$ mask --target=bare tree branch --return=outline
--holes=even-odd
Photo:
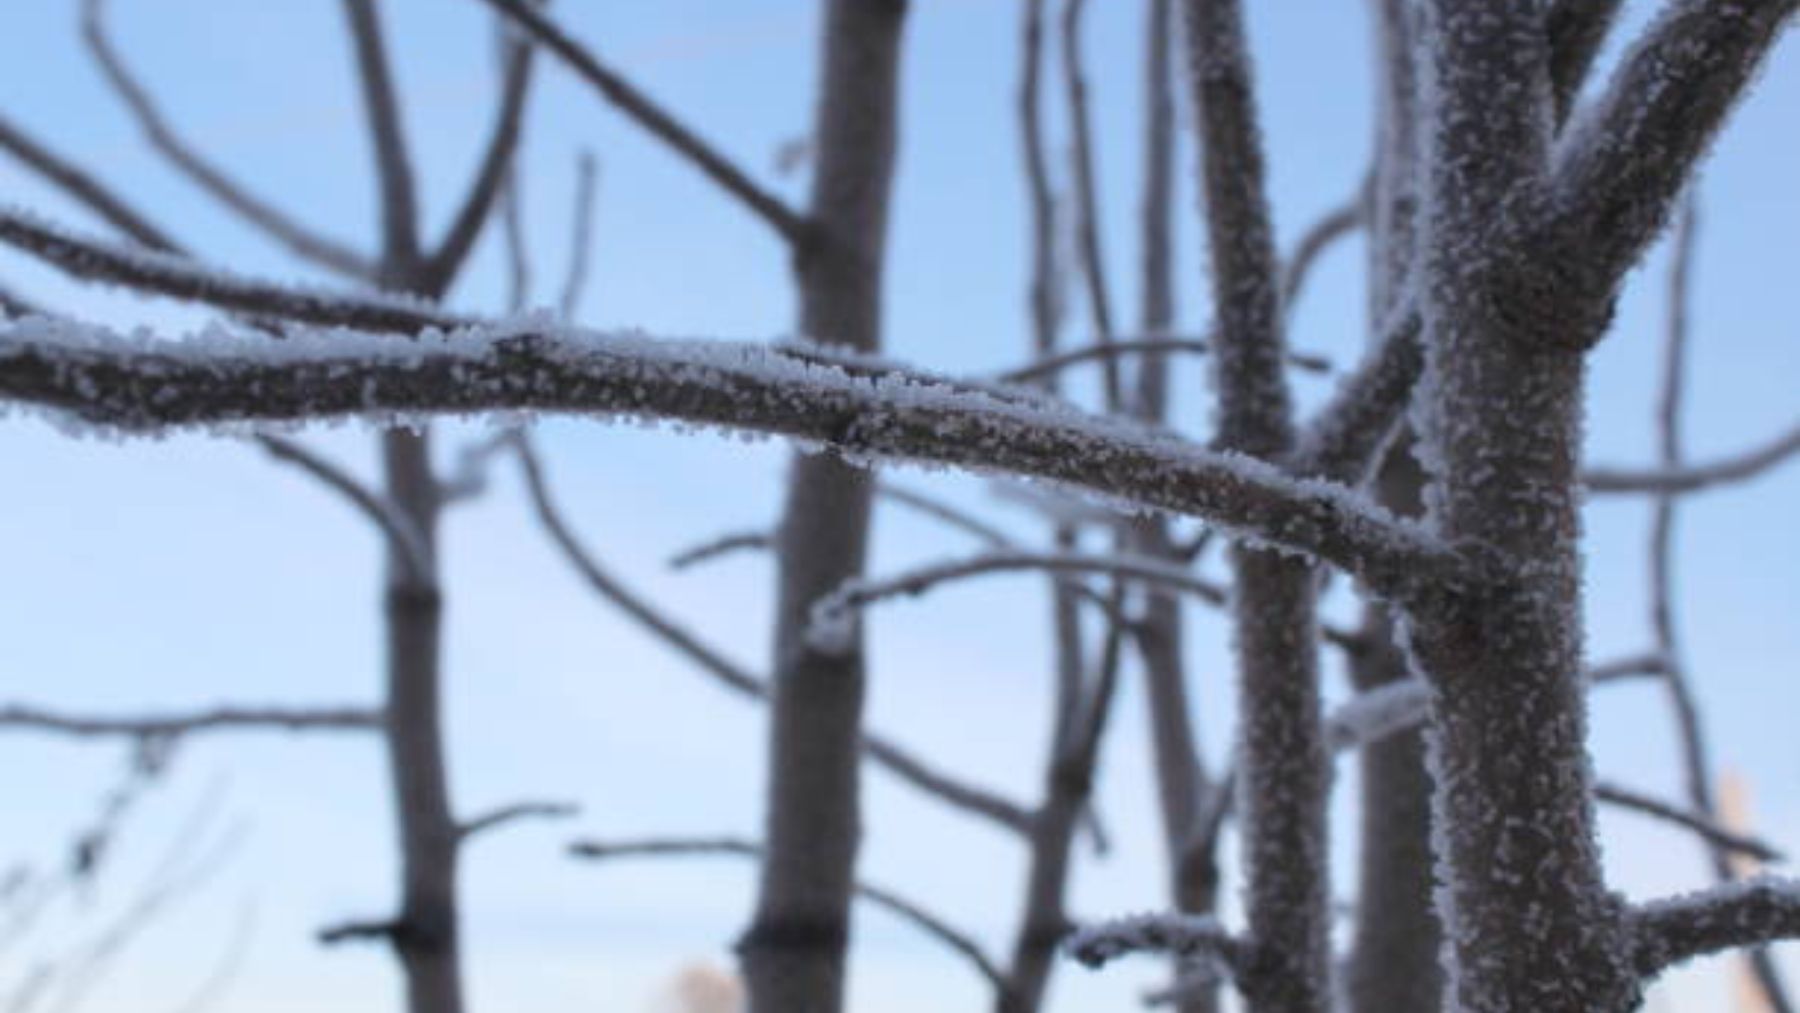
[[[1762,445],[1706,463],[1666,466],[1660,469],[1634,470],[1611,467],[1596,467],[1585,472],[1584,482],[1591,494],[1651,493],[1665,496],[1704,491],[1753,479],[1800,454],[1800,424]]]
[[[1590,70],[1621,7],[1624,0],[1552,0],[1546,19],[1546,28],[1551,41],[1550,70],[1558,124],[1566,122]]]
[[[1651,976],[1692,958],[1738,947],[1753,946],[1800,936],[1800,884],[1788,879],[1760,877],[1727,884],[1685,896],[1646,904],[1633,911],[1630,920],[1635,942],[1634,961],[1639,974]]]
[[[376,919],[341,922],[321,928],[314,935],[321,945],[332,946],[350,942],[389,942],[405,931],[404,925],[397,919]]]
[[[1109,343],[1115,335],[1110,292],[1106,277],[1106,264],[1101,242],[1101,228],[1087,82],[1081,48],[1081,32],[1086,0],[1065,0],[1061,20],[1062,58],[1072,130],[1071,151],[1076,211],[1076,236],[1087,293],[1087,302],[1099,343]],[[1106,411],[1116,412],[1122,404],[1123,386],[1117,360],[1109,356],[1101,358]]]
[[[1243,944],[1211,916],[1155,914],[1122,918],[1077,929],[1064,944],[1069,955],[1086,966],[1098,968],[1128,954],[1145,953],[1167,954],[1214,961],[1235,975],[1244,959]]]
[[[780,199],[751,180],[747,174],[575,40],[525,0],[482,0],[556,55],[566,65],[600,92],[603,98],[689,162],[772,227],[788,242],[798,245],[807,241],[809,223]]]
[[[63,713],[25,705],[0,706],[0,729],[48,732],[81,737],[118,736],[146,738],[169,738],[209,732],[259,729],[338,732],[380,730],[386,723],[380,710],[353,707],[335,708],[223,707],[186,713],[102,717]]]
[[[765,681],[729,659],[659,611],[603,569],[578,540],[549,495],[547,480],[534,452],[521,435],[518,448],[529,497],[541,523],[559,549],[594,590],[728,688],[751,699],[766,702],[770,693]],[[1030,814],[1022,807],[928,767],[905,750],[871,733],[864,733],[861,746],[868,756],[904,781],[956,807],[991,820],[1018,833],[1029,827]]]
[[[577,159],[577,178],[573,210],[571,216],[571,231],[568,264],[558,303],[560,316],[565,320],[573,320],[589,279],[594,213],[598,180],[598,161],[591,151],[583,151]]]
[[[675,554],[668,561],[668,566],[675,570],[683,570],[743,551],[767,551],[774,545],[774,536],[766,529],[752,529],[729,532],[694,545]]]
[[[1005,533],[967,512],[933,496],[896,484],[890,480],[882,480],[877,483],[875,494],[878,499],[885,499],[973,536],[994,547],[1003,547],[1013,543]]]
[[[204,266],[185,256],[130,247],[78,235],[26,212],[0,207],[0,241],[28,253],[72,276],[207,304],[223,309],[301,322],[409,334],[428,329],[462,326],[474,320],[445,313],[422,300],[389,294],[328,293],[245,278]]]
[[[1052,193],[1044,144],[1041,105],[1045,0],[1023,0],[1022,11],[1020,70],[1017,103],[1022,161],[1030,207],[1030,246],[1031,264],[1028,297],[1034,351],[1041,357],[1055,350],[1062,312],[1056,253],[1057,205]]]
[[[1363,224],[1368,197],[1368,187],[1365,182],[1349,199],[1320,217],[1299,239],[1293,252],[1284,260],[1281,275],[1281,306],[1291,312],[1313,268],[1323,253],[1339,240],[1351,235]]]
[[[580,813],[580,807],[572,803],[558,802],[531,801],[512,804],[500,807],[464,822],[458,826],[458,837],[464,841],[483,833],[522,819],[565,819],[574,817]]]
[[[376,6],[372,0],[342,0],[357,61],[362,98],[379,182],[383,245],[380,269],[398,276],[412,273],[420,258],[416,186]]]
[[[417,343],[342,335],[323,341],[259,337],[181,345],[36,318],[0,325],[0,397],[65,411],[93,424],[138,431],[221,423],[286,422],[377,412],[404,414],[520,410],[646,415],[785,435],[829,444],[848,453],[1008,471],[1214,521],[1243,536],[1321,558],[1358,575],[1378,590],[1400,596],[1470,577],[1459,554],[1345,487],[1294,479],[1242,455],[1206,450],[1125,421],[1094,418],[1064,406],[1036,407],[914,379],[883,362],[874,383],[836,368],[806,366],[761,347],[497,330]]]
[[[857,896],[906,920],[967,959],[996,990],[1005,989],[1006,977],[972,937],[921,906],[886,888],[859,882],[853,888]],[[620,842],[580,841],[570,845],[569,852],[574,857],[593,860],[642,857],[670,857],[730,855],[759,861],[764,853],[761,844],[738,838],[668,838]]]
[[[1039,358],[1030,363],[994,374],[993,379],[1003,383],[1025,383],[1058,373],[1071,366],[1093,361],[1126,356],[1158,356],[1173,353],[1204,355],[1212,351],[1212,344],[1206,339],[1157,336],[1124,337],[1076,348]],[[1286,360],[1293,366],[1313,373],[1328,373],[1332,368],[1330,362],[1321,356],[1304,353],[1289,353]]]
[[[372,490],[340,467],[297,441],[281,436],[262,434],[254,438],[274,458],[298,467],[347,499],[383,532],[397,556],[403,561],[409,578],[422,579],[433,571],[434,563],[430,547],[415,525],[383,495]]]
[[[1564,269],[1581,268],[1602,291],[1611,291],[1668,219],[1689,176],[1799,4],[1794,0],[1672,0],[1627,54],[1600,97],[1569,126],[1555,154],[1553,242],[1582,252],[1578,263],[1563,257]]]
[[[1215,606],[1224,604],[1228,596],[1224,589],[1184,569],[1159,560],[1118,555],[1091,556],[1074,553],[1042,553],[1016,550],[996,550],[970,557],[919,567],[888,578],[850,581],[813,605],[812,627],[808,634],[821,649],[838,644],[843,631],[862,610],[890,598],[919,596],[945,583],[988,574],[1013,572],[1096,573],[1147,581],[1197,596]]]
[[[365,256],[330,238],[318,235],[274,206],[253,195],[198,152],[176,133],[146,88],[131,73],[108,39],[105,21],[107,0],[83,0],[82,17],[83,34],[89,50],[106,78],[134,116],[153,148],[200,188],[298,257],[349,277],[367,279],[373,276],[373,266]]]
[[[507,53],[499,110],[482,159],[462,204],[423,271],[428,291],[443,291],[460,270],[486,223],[491,219],[494,205],[512,172],[522,133],[534,62],[534,49],[528,41],[520,39],[506,43]],[[362,7],[360,0],[348,0]]]
[[[1710,814],[1681,808],[1648,795],[1614,783],[1600,781],[1595,784],[1595,795],[1598,800],[1651,817],[1675,824],[1692,831],[1711,847],[1744,855],[1763,862],[1778,862],[1786,860],[1784,854],[1764,841],[1735,832],[1719,823]]]
[[[1357,485],[1372,469],[1405,414],[1424,363],[1420,341],[1421,321],[1415,301],[1409,296],[1403,298],[1362,363],[1340,383],[1338,390],[1301,433],[1287,464],[1294,473]]]
[[[145,247],[170,252],[177,252],[177,244],[160,229],[111,192],[104,184],[66,158],[53,151],[0,115],[0,148],[9,152],[64,192]]]

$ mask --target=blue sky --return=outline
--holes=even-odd
[[[730,861],[581,868],[560,857],[570,835],[756,832],[761,784],[759,714],[688,671],[581,589],[532,524],[509,469],[489,494],[447,522],[449,719],[456,800],[466,812],[523,796],[577,799],[586,811],[572,826],[525,826],[476,843],[464,866],[469,983],[476,1008],[650,1009],[658,983],[688,959],[722,959],[749,906],[751,875]],[[82,709],[373,700],[378,682],[378,544],[364,523],[329,495],[245,445],[195,436],[118,445],[67,439],[39,419],[0,420],[0,698]],[[392,902],[394,864],[383,767],[372,742],[240,735],[192,744],[136,821],[89,903],[33,937],[30,947],[72,938],[130,897],[176,826],[215,789],[249,833],[226,869],[125,953],[87,1008],[174,1008],[248,932],[229,1006],[262,1010],[394,1009],[396,975],[383,951],[320,951],[310,930],[334,918],[383,914]],[[885,325],[893,355],[947,370],[995,369],[1024,355],[1024,213],[1012,112],[1018,4],[1012,0],[920,0],[907,27],[904,120]],[[554,303],[565,259],[574,159],[590,149],[602,164],[592,279],[578,319],[664,334],[763,338],[787,332],[793,313],[784,252],[757,223],[548,62],[541,66],[524,167],[538,302]],[[112,0],[118,44],[195,143],[295,214],[364,249],[373,247],[373,187],[338,4]],[[1792,421],[1800,356],[1791,321],[1800,56],[1781,49],[1705,169],[1688,440],[1699,457],[1748,445]],[[785,447],[560,420],[542,428],[557,493],[602,559],[751,665],[766,658],[768,563],[748,557],[682,576],[662,566],[668,554],[722,530],[766,523],[778,508]],[[1750,778],[1766,834],[1800,848],[1795,739],[1800,467],[1694,500],[1681,520],[1682,625],[1720,761]],[[1020,798],[1034,795],[1048,714],[1041,586],[1009,577],[894,606],[876,618],[871,725]],[[565,3],[561,14],[578,33],[772,185],[799,200],[802,181],[776,177],[773,153],[810,120],[817,5],[797,0]],[[278,278],[312,276],[203,198],[151,155],[79,46],[74,2],[11,4],[0,32],[0,110],[104,174],[207,258]],[[1357,185],[1369,147],[1367,33],[1362,5],[1278,1],[1250,5],[1279,234],[1289,240]],[[474,0],[395,0],[383,5],[432,234],[462,190],[492,112],[489,20]],[[925,898],[1005,952],[1023,849],[871,775],[865,874]],[[1119,306],[1133,308],[1142,3],[1093,3],[1088,41],[1109,263]],[[0,788],[13,815],[1,859],[53,863],[123,763],[120,749],[20,735],[0,740]],[[1077,876],[1076,911],[1098,915],[1157,906],[1161,881],[1140,696],[1130,686],[1105,753],[1101,793],[1119,848]],[[1664,260],[1659,249],[1638,274],[1595,364],[1588,431],[1595,461],[1648,462]],[[972,1009],[984,1001],[979,979],[887,918],[871,913],[858,922],[855,1010]],[[1643,505],[1605,502],[1589,510],[1590,653],[1602,659],[1646,646]],[[1609,689],[1595,702],[1595,764],[1604,776],[1672,794],[1678,785],[1661,694],[1645,685]],[[1364,338],[1359,244],[1329,255],[1294,320],[1295,345],[1348,360]],[[1701,884],[1701,852],[1660,827],[1609,817],[1607,850],[1619,887],[1642,896]],[[201,318],[184,307],[71,285],[12,254],[0,255],[0,281],[90,320],[180,328]],[[1219,620],[1193,613],[1199,717],[1214,758],[1229,745],[1229,681]],[[876,571],[970,548],[903,513],[877,519]],[[1124,1002],[1159,973],[1148,963],[1097,976],[1070,967],[1056,984],[1057,1009]],[[1182,173],[1181,320],[1204,323],[1203,259],[1190,172]],[[496,246],[485,243],[455,301],[473,310],[499,309],[504,285]],[[0,161],[3,198],[79,222],[87,218],[9,162]],[[905,475],[1000,521],[1027,521],[967,478]],[[372,441],[364,430],[337,427],[308,438],[368,474]],[[1206,420],[1204,370],[1190,362],[1176,374],[1190,429]],[[1704,968],[1672,986],[1694,1003],[1718,982]],[[0,991],[15,981],[28,947],[0,952]],[[1329,383],[1301,377],[1301,401],[1315,405]],[[482,430],[445,426],[444,449]],[[1356,793],[1346,765],[1339,811]],[[1654,6],[1636,2],[1626,36]]]

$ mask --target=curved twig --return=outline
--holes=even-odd
[[[1590,494],[1650,493],[1660,495],[1673,495],[1703,491],[1753,479],[1792,458],[1800,456],[1800,423],[1760,446],[1702,464],[1687,464],[1659,469],[1637,470],[1604,467],[1591,469],[1584,475],[1584,481]]]
[[[408,578],[423,580],[434,570],[433,556],[429,544],[409,518],[384,496],[366,486],[340,467],[296,441],[282,436],[263,434],[254,438],[274,458],[296,466],[346,498],[384,533],[404,565]]]
[[[593,87],[609,103],[644,128],[775,229],[785,240],[797,245],[806,241],[809,231],[807,220],[758,184],[722,154],[580,44],[555,23],[524,0],[481,0],[536,40]]]
[[[1764,862],[1785,862],[1784,854],[1767,842],[1735,832],[1706,814],[1681,808],[1651,796],[1613,783],[1601,781],[1596,783],[1594,789],[1597,800],[1681,826],[1693,832],[1710,846],[1743,855]]]
[[[81,29],[88,48],[104,75],[136,119],[153,148],[204,191],[301,258],[344,275],[365,280],[373,276],[373,266],[365,256],[332,239],[321,236],[247,190],[197,151],[174,130],[148,91],[129,70],[109,40],[105,22],[105,0],[83,0]]]

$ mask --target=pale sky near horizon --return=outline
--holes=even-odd
[[[533,524],[510,467],[446,524],[448,712],[455,796],[464,813],[523,797],[577,800],[584,812],[569,824],[521,826],[475,844],[464,862],[466,971],[474,1010],[645,1011],[674,969],[694,959],[725,963],[751,900],[751,871],[730,859],[588,868],[561,855],[572,836],[757,833],[761,784],[760,714],[699,677],[585,591]],[[198,436],[118,444],[68,439],[38,417],[0,417],[0,700],[93,712],[243,702],[369,703],[379,685],[379,545],[366,525],[332,496],[246,445]],[[387,914],[394,894],[391,819],[381,755],[367,740],[252,734],[192,742],[135,816],[96,889],[20,943],[0,935],[0,1000],[45,956],[129,905],[179,826],[218,797],[209,840],[242,834],[220,871],[123,952],[84,1010],[176,1010],[220,965],[235,967],[218,1010],[395,1010],[398,977],[385,950],[321,950],[310,934],[327,921]],[[1024,355],[1024,215],[1013,117],[1017,0],[917,0],[907,25],[904,118],[885,321],[892,355],[946,371],[995,369]],[[591,149],[602,163],[592,283],[576,317],[590,325],[755,340],[788,332],[793,309],[784,253],[763,228],[545,59],[526,139],[525,186],[538,304],[555,303],[565,256],[574,159]],[[373,187],[338,3],[112,0],[118,43],[187,135],[267,196],[335,236],[371,248]],[[1792,236],[1800,235],[1799,42],[1787,41],[1707,164],[1695,294],[1689,450],[1699,458],[1755,444],[1800,414]],[[1791,733],[1800,687],[1800,466],[1694,500],[1681,515],[1681,624],[1719,762],[1749,780],[1759,827],[1775,844],[1800,849],[1800,738]],[[604,561],[752,667],[765,663],[768,562],[747,556],[687,575],[663,567],[669,554],[721,531],[767,524],[778,508],[786,447],[564,420],[543,426],[543,452],[570,519]],[[1035,796],[1048,712],[1041,582],[1007,577],[896,605],[875,617],[870,725],[1021,799]],[[803,181],[776,176],[773,153],[809,122],[817,5],[799,0],[645,0],[605,5],[562,0],[565,22],[754,172],[798,201]],[[0,111],[101,173],[205,257],[261,276],[318,280],[211,204],[151,155],[79,46],[75,0],[31,0],[0,12]],[[1368,149],[1369,86],[1363,4],[1249,3],[1278,231],[1286,243],[1358,184]],[[492,111],[489,19],[474,0],[395,0],[383,6],[432,235],[463,186]],[[1021,847],[871,773],[863,873],[928,900],[1003,956],[1024,874]],[[123,765],[121,747],[18,734],[0,738],[0,796],[10,815],[0,861],[54,867]],[[1133,314],[1142,2],[1091,3],[1089,39],[1108,257],[1122,317]],[[1161,874],[1141,696],[1128,682],[1104,759],[1100,801],[1117,843],[1109,859],[1085,857],[1073,890],[1075,911],[1096,917],[1159,906]],[[1659,248],[1638,273],[1594,367],[1588,436],[1594,461],[1648,463],[1665,257]],[[967,967],[883,914],[859,913],[851,1006],[855,1013],[979,1009],[986,991]],[[1590,655],[1602,660],[1646,647],[1645,506],[1606,501],[1588,511]],[[1674,797],[1680,785],[1662,696],[1644,683],[1607,689],[1594,701],[1594,762],[1602,776]],[[1633,818],[1606,817],[1607,856],[1618,888],[1645,897],[1704,884],[1702,852],[1683,836]],[[1294,320],[1294,344],[1348,361],[1364,339],[1359,243],[1329,254]],[[186,308],[74,285],[0,250],[0,284],[88,320],[178,329],[204,318]],[[1221,622],[1199,609],[1190,614],[1201,727],[1215,763],[1229,747],[1229,687]],[[1052,1010],[1120,1008],[1161,975],[1146,961],[1096,975],[1072,966],[1059,971]],[[956,536],[897,512],[878,517],[875,572],[972,549]],[[1180,305],[1185,326],[1204,324],[1203,261],[1184,135]],[[906,473],[900,477],[1026,532],[1028,519],[963,477]],[[0,157],[0,199],[99,228],[21,168]],[[496,244],[484,242],[457,305],[498,310],[504,285]],[[1675,1009],[1721,1008],[1718,962],[1681,974],[1665,995]],[[312,444],[370,474],[372,439],[358,427],[307,433]],[[1341,893],[1351,883],[1352,766],[1338,784],[1335,855]],[[1191,432],[1207,417],[1202,367],[1179,367]],[[442,427],[443,457],[482,426]],[[1330,382],[1301,377],[1301,401],[1316,404]],[[1656,4],[1638,0],[1620,37],[1634,33]]]

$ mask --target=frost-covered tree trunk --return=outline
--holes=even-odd
[[[1519,225],[1542,204],[1551,140],[1549,49],[1542,12],[1532,5],[1476,5],[1435,0],[1424,11],[1425,168],[1420,257],[1426,364],[1417,417],[1432,520],[1445,539],[1484,562],[1483,578],[1471,587],[1449,588],[1409,616],[1410,649],[1433,683],[1430,749],[1442,884],[1439,901],[1451,964],[1449,1005],[1472,1011],[1611,1011],[1634,1007],[1641,984],[1629,961],[1620,902],[1607,891],[1600,865],[1586,747],[1585,688],[1582,681],[1578,477],[1585,347],[1597,337],[1606,309],[1528,250]]]
[[[828,454],[796,456],[778,536],[778,585],[765,854],[755,918],[739,945],[753,1013],[826,1013],[841,1009],[854,868],[859,832],[858,765],[865,668],[860,635],[844,650],[823,651],[806,638],[813,603],[862,571],[870,512],[871,475]],[[801,332],[811,339],[868,353],[880,346],[882,264],[897,132],[899,51],[906,0],[832,0],[826,11],[814,138],[816,155],[811,206],[812,233],[796,252]]]
[[[1320,716],[1313,569],[1307,560],[1237,542],[1232,545],[1232,618],[1240,692],[1240,810],[1244,833],[1250,954],[1242,986],[1253,1013],[1323,1013],[1331,1003],[1325,802],[1329,777]],[[1260,136],[1241,12],[1235,0],[1188,0],[1185,11],[1188,59],[1199,129],[1216,332],[1214,375],[1219,400],[1217,445],[1264,459],[1280,459],[1293,443],[1292,410],[1284,372],[1286,365],[1275,256],[1266,200]]]

